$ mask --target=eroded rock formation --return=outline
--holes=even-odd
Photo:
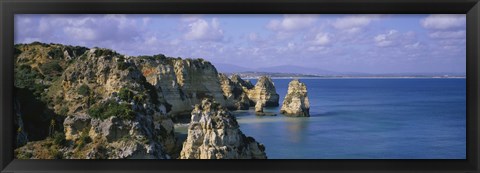
[[[209,62],[202,59],[185,59],[167,58],[162,55],[158,55],[151,58],[136,58],[135,63],[139,67],[149,83],[156,87],[158,92],[162,94],[167,103],[171,106],[171,111],[168,112],[169,115],[190,115],[190,113],[193,109],[193,105],[198,104],[204,98],[212,98],[219,101],[218,102],[226,107],[227,102],[222,92],[222,89],[216,68]]]
[[[279,106],[279,96],[276,91],[276,89],[273,82],[271,78],[266,76],[261,76],[253,88],[248,90],[247,92],[248,94],[248,98],[254,103],[252,104],[256,106],[257,102],[260,102],[267,107],[272,107]]]
[[[235,110],[248,110],[250,106],[250,101],[246,93],[243,88],[240,84],[239,82],[234,82],[230,79],[224,74],[220,73],[218,76],[220,81],[222,90],[227,102],[226,105],[227,108]]]
[[[188,131],[188,136],[183,146],[180,156],[181,159],[266,159],[265,147],[261,143],[256,142],[254,138],[245,136],[240,130],[236,119],[229,111],[210,99],[204,99],[201,104],[196,105],[194,110],[192,112],[191,120]]]
[[[301,82],[297,79],[293,79],[289,84],[288,90],[282,105],[280,112],[283,114],[290,116],[299,116],[306,117],[310,116],[309,111],[310,106],[307,94],[307,88],[305,84]]]

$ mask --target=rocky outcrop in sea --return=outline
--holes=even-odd
[[[222,90],[227,102],[225,105],[228,109],[237,110],[248,110],[250,106],[250,101],[240,82],[234,82],[224,74],[220,73],[218,75],[221,85]]]
[[[309,111],[310,107],[308,98],[307,93],[307,88],[305,84],[301,82],[297,79],[293,79],[289,84],[288,90],[282,105],[280,112],[285,115],[292,116],[304,117],[308,117],[310,116]]]
[[[245,136],[240,130],[237,120],[229,111],[219,104],[210,99],[204,99],[201,104],[195,105],[195,107],[191,114],[191,121],[188,130],[188,136],[183,145],[183,148],[180,154],[180,159],[266,159],[265,147],[261,144],[257,142],[254,138]]]
[[[252,106],[257,104],[257,102],[261,102],[265,107],[272,107],[279,106],[279,96],[276,91],[276,89],[273,82],[271,78],[266,76],[263,76],[259,78],[257,82],[253,88],[248,90],[247,92],[249,99],[253,102]]]

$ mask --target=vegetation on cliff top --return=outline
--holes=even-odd
[[[93,106],[88,110],[88,114],[92,117],[101,119],[103,120],[111,117],[116,116],[122,119],[128,120],[132,120],[135,118],[135,114],[133,110],[131,105],[126,103],[117,103],[116,101],[112,100],[108,100],[108,101]]]

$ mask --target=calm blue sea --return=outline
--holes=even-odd
[[[466,79],[303,79],[302,82],[306,83],[311,106],[310,111],[311,117],[300,118],[288,117],[282,115],[261,117],[255,115],[252,110],[234,112],[243,132],[265,145],[269,159],[466,159]],[[273,79],[282,104],[290,79]],[[281,107],[264,109],[267,112],[278,113]]]

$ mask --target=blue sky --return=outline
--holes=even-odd
[[[466,22],[465,15],[430,15],[426,14],[412,15],[329,15],[325,14],[313,15],[285,15],[281,14],[259,15],[104,15],[32,15],[24,14],[15,16],[15,43],[29,43],[35,41],[94,47],[110,48],[127,55],[152,55],[161,53],[171,57],[194,58],[203,58],[219,65],[230,64],[252,68],[258,68],[283,65],[292,65],[341,72],[392,73],[404,73],[447,72],[464,73],[466,60]]]

